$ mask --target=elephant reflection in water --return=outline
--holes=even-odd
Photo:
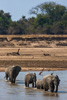
[[[45,96],[49,97],[47,96],[52,97],[52,96],[55,97],[59,97],[59,94],[54,92],[53,93],[49,92],[50,93],[45,92],[44,91],[43,96]]]

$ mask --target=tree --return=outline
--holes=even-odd
[[[11,15],[8,13],[4,13],[4,11],[2,10],[0,10],[0,34],[7,34],[7,32],[6,32],[8,28],[9,27],[12,20],[11,19]]]
[[[49,24],[49,16],[47,15],[43,16],[45,15],[39,14],[38,14],[36,18],[34,20],[34,25],[35,27],[39,26],[43,27],[46,23]]]
[[[16,35],[19,34],[19,35],[24,34],[24,30],[21,26],[21,25],[17,23],[19,22],[14,22],[16,21],[12,22],[10,26],[7,31],[8,34]]]
[[[44,34],[46,31],[46,34],[62,34],[62,33],[67,31],[63,31],[66,29],[66,22],[65,22],[67,19],[67,8],[65,6],[58,4],[57,4],[54,2],[45,2],[47,3],[43,3],[31,9],[30,12],[32,14],[36,14],[36,16],[34,20],[34,27],[36,28],[40,26],[41,26],[42,29],[40,30],[43,30]]]
[[[57,4],[54,2],[47,2],[42,4],[41,4],[35,7],[30,10],[30,14],[37,14],[35,15],[41,14],[45,15],[48,14],[50,18],[50,20],[55,21],[56,21],[60,20],[63,15],[66,11],[66,7],[62,5]]]

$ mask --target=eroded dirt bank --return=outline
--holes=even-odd
[[[64,47],[62,48],[67,47],[67,35],[36,35],[30,34],[32,35],[0,35],[0,47],[10,47],[10,48],[14,47],[18,47],[22,48],[20,47],[33,48],[54,48],[58,47],[56,48]]]
[[[21,66],[22,71],[41,71],[42,69],[45,70],[49,70],[47,71],[54,70],[67,70],[67,61],[0,61],[0,71],[5,71],[5,68],[11,65],[17,65]]]

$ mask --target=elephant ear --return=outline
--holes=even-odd
[[[55,77],[58,83],[58,86],[60,84],[60,80],[57,74]]]
[[[36,76],[36,73],[33,74]]]
[[[58,76],[59,75],[55,75],[52,79],[54,81],[58,83],[58,86],[60,84],[60,80]]]

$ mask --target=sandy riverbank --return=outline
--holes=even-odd
[[[43,68],[36,68],[37,67],[31,68],[32,67],[28,68],[23,68],[25,67],[21,68],[22,73],[24,71],[41,71]],[[67,70],[67,68],[44,68],[45,69],[42,71],[58,71]],[[5,66],[3,69],[1,66],[0,71],[1,72],[5,72]]]
[[[35,71],[33,70],[37,71],[41,71],[42,69],[50,71],[51,70],[67,70],[67,48],[20,48],[20,55],[16,56],[17,55],[9,55],[8,57],[7,53],[17,52],[17,49],[19,48],[0,48],[0,71],[5,71],[5,68],[11,65],[17,65],[21,66],[23,72],[24,71]]]

